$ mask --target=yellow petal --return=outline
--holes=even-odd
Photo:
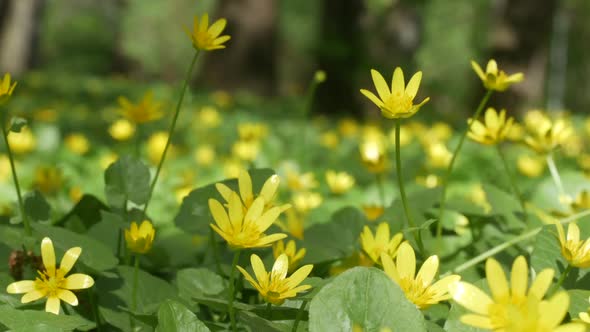
[[[476,62],[472,60],[471,63],[473,69],[481,80],[485,80],[485,75],[481,67]]]
[[[458,282],[449,285],[449,292],[454,300],[461,305],[469,310],[482,315],[488,315],[488,308],[493,302],[491,298],[485,293],[478,288],[471,284],[464,282]]]
[[[492,74],[496,75],[498,71],[497,66],[497,64],[495,60],[491,59],[488,63],[486,69],[486,74]]]
[[[250,258],[251,264],[252,267],[257,280],[261,283],[266,282],[268,278],[266,270],[262,261],[259,256],[255,255],[257,254],[252,254]]]
[[[496,301],[500,301],[509,297],[510,295],[508,282],[505,275],[504,271],[499,263],[493,258],[489,258],[486,262],[485,266],[487,282],[489,286],[492,296]]]
[[[390,239],[389,237],[390,233],[390,231],[388,223],[384,222],[380,223],[377,229],[375,238],[375,242],[382,245],[383,244],[388,243]]]
[[[512,83],[516,83],[520,82],[524,80],[524,74],[522,73],[518,73],[508,76],[507,81],[511,82]]]
[[[256,223],[260,232],[263,232],[271,226],[276,220],[280,214],[281,213],[281,209],[277,207],[274,207],[265,212],[261,217],[256,220]]]
[[[263,212],[264,208],[266,202],[265,202],[264,198],[260,197],[257,197],[248,209],[244,218],[244,222],[247,223],[254,222],[252,223],[257,223],[259,219],[260,219]]]
[[[215,186],[217,190],[226,202],[228,202],[232,192],[234,191],[229,188],[229,187],[222,183],[217,183]]]
[[[280,183],[280,179],[278,175],[275,174],[265,181],[259,195],[260,197],[264,198],[264,201],[268,203],[272,202],[275,196]]]
[[[416,73],[415,73],[410,80],[407,85],[405,89],[405,93],[413,100],[415,97],[419,88],[422,76],[422,72],[420,71]]]
[[[280,280],[285,279],[287,274],[289,265],[288,258],[286,254],[281,254],[276,260],[273,265],[271,272],[271,280]]]
[[[405,91],[405,87],[404,76],[402,69],[400,67],[396,67],[393,74],[392,81],[391,89],[391,93],[394,94],[398,93],[403,95]]]
[[[240,195],[242,199],[244,204],[249,204],[252,202],[253,198],[252,183],[250,175],[246,171],[242,170],[241,169],[238,179]]]
[[[535,296],[538,300],[542,300],[550,286],[551,286],[554,274],[554,269],[544,269],[537,275],[529,290],[529,294]]]
[[[212,37],[214,38],[220,35],[227,23],[227,20],[222,18],[223,19],[219,19],[210,26],[208,30],[208,34]]]
[[[239,266],[236,266],[238,270],[242,273],[245,279],[253,286],[259,290],[261,289],[259,284],[258,283],[246,270]]]
[[[545,327],[549,330],[557,326],[561,323],[563,319],[566,314],[569,307],[569,294],[565,291],[561,291],[554,295],[552,298],[547,301],[542,301],[539,305],[539,325]]]
[[[513,264],[511,274],[511,293],[513,297],[524,297],[526,294],[528,282],[528,268],[526,260],[523,255],[516,258]]]
[[[48,312],[58,315],[60,310],[60,301],[58,297],[56,296],[51,296],[53,297],[48,297],[45,308],[45,311]]]
[[[395,283],[399,285],[400,283],[400,277],[396,267],[392,259],[388,254],[382,253],[381,256],[381,260],[383,267],[384,271]]]
[[[456,275],[450,275],[441,279],[436,282],[431,286],[430,285],[430,289],[435,295],[436,296],[441,296],[445,294],[448,294],[450,285],[460,281],[461,277],[462,276]]]
[[[20,281],[14,282],[8,285],[6,289],[6,292],[10,294],[18,294],[30,292],[35,288],[34,283],[34,281],[30,280],[24,280]]]
[[[223,230],[230,230],[231,226],[228,216],[224,208],[219,201],[213,199],[209,199],[208,204],[209,202],[209,207],[212,215],[217,225]]]
[[[77,273],[71,275],[66,278],[62,288],[66,289],[75,290],[81,289],[85,289],[93,286],[94,282],[93,278],[85,274]]]
[[[563,247],[566,241],[565,233],[563,227],[563,226],[560,222],[556,222],[555,225],[557,229],[558,235],[559,240],[562,247]]]
[[[233,192],[228,203],[229,218],[232,228],[235,232],[239,232],[242,230],[243,216],[243,210],[241,201],[238,195],[234,192]]]
[[[390,96],[390,92],[388,88],[388,86],[385,80],[381,74],[377,71],[373,69],[372,68],[371,73],[372,79],[378,94],[381,100],[385,101]]]
[[[78,300],[74,293],[68,290],[63,289],[59,289],[57,293],[57,295],[60,299],[69,304],[73,306],[77,306],[78,304]]]
[[[28,303],[34,301],[35,301],[46,296],[47,294],[47,292],[46,291],[38,290],[33,290],[31,291],[26,293],[21,299],[21,303]]]
[[[415,271],[416,265],[415,254],[413,249],[407,241],[401,244],[398,250],[396,261],[396,266],[401,280],[402,279],[407,278],[413,280],[415,276]]]
[[[301,283],[311,272],[313,268],[313,265],[309,264],[304,266],[300,268],[296,271],[288,278],[287,279],[287,285],[289,288],[293,288]]]
[[[199,27],[199,31],[205,32],[206,31],[207,31],[208,26],[209,22],[209,18],[207,13],[206,13],[202,15],[201,20]]]
[[[42,261],[47,272],[52,276],[55,271],[56,262],[54,248],[51,239],[46,237],[42,240],[41,247]]]
[[[431,284],[435,276],[438,271],[439,264],[439,260],[437,256],[433,255],[428,258],[423,264],[418,273],[416,277],[416,281],[421,280],[425,288],[426,287]]]
[[[365,89],[361,89],[360,92],[373,102],[374,104],[380,108],[382,108],[384,105],[383,101],[382,101],[376,96],[371,92]]]
[[[483,329],[492,330],[493,330],[494,327],[489,317],[471,314],[467,314],[460,317],[460,321],[464,324],[472,326]]]
[[[567,241],[579,242],[580,238],[580,231],[578,226],[574,223],[570,223],[568,226]]]
[[[217,38],[213,41],[213,45],[218,47],[215,49],[221,49],[226,47],[221,45],[231,39],[232,38],[228,35],[224,35]]]
[[[60,269],[64,276],[65,275],[71,270],[73,266],[76,262],[82,251],[82,248],[78,247],[73,247],[75,248],[70,248],[64,255],[60,263]]]
[[[265,236],[259,239],[257,243],[252,247],[262,247],[270,245],[272,243],[285,238],[287,237],[287,234],[281,233],[276,233],[271,235]]]
[[[552,331],[553,332],[585,332],[587,327],[583,324],[579,323],[575,322],[577,323],[570,323],[559,326]]]

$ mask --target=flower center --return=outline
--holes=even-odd
[[[398,91],[391,94],[389,98],[385,102],[384,109],[393,114],[393,115],[400,114],[408,113],[413,106],[411,98],[406,94]]]
[[[38,271],[39,277],[35,280],[36,288],[41,289],[47,292],[48,296],[57,296],[57,291],[61,289],[65,279],[62,272],[58,269],[53,274],[46,271]]]

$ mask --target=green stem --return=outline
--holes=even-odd
[[[568,275],[571,271],[572,269],[572,265],[569,265],[568,263],[568,265],[564,271],[561,275],[557,282],[549,293],[548,292],[549,296],[550,296],[554,295],[560,288]]]
[[[236,268],[241,252],[238,248],[234,254],[234,256],[230,273],[229,288],[230,286],[229,292],[229,296],[228,309],[232,330],[232,331],[237,332],[234,309],[233,304],[235,297],[235,292],[234,277]]]
[[[5,143],[12,173],[14,185],[16,189],[19,207],[24,227],[25,234],[29,236],[32,235],[31,227],[27,216],[25,212],[23,200],[14,162],[14,157],[8,141],[8,134],[5,125],[5,116],[2,112],[2,123],[0,124],[2,128],[3,136]]]
[[[189,82],[192,75],[193,69],[200,52],[197,50],[191,62],[188,70],[181,90],[179,99],[177,104],[171,125],[168,132],[168,136],[165,147],[159,162],[154,178],[151,183],[148,198],[143,209],[144,216],[146,212],[150,201],[153,194],[154,189],[158,179],[167,154],[176,125],[187,88]]]
[[[524,221],[527,222],[527,215],[524,198],[523,197],[520,192],[515,180],[510,171],[508,162],[500,146],[498,144],[496,147],[501,160],[510,183],[514,194],[518,199],[521,206],[524,218]]]
[[[383,208],[386,208],[386,203],[385,190],[383,181],[383,177],[381,173],[376,173],[376,180],[379,192],[380,200],[381,200],[381,204]]]
[[[134,270],[133,280],[132,293],[132,310],[136,312],[137,306],[137,298],[138,278],[139,264],[140,258],[139,260],[139,255],[135,255]]]
[[[449,276],[452,273],[459,273],[473,266],[478,264],[488,258],[520,242],[533,237],[542,231],[543,225],[528,232],[518,236],[508,241],[490,249],[456,267],[451,271],[447,272],[440,277]],[[590,208],[581,212],[562,219],[558,221],[562,224],[566,224],[577,220],[580,218],[590,215]]]
[[[266,315],[267,313],[268,320],[272,320],[272,303],[268,302],[266,308]]]
[[[546,161],[552,177],[554,182],[556,185],[560,196],[564,196],[565,195],[565,191],[558,171],[552,154],[548,154],[546,158]]]
[[[448,185],[448,181],[452,172],[456,159],[458,156],[469,131],[474,121],[469,121],[467,129],[463,133],[458,144],[453,152],[451,160],[444,176],[441,181],[442,189],[441,189],[439,213],[437,222],[436,237],[436,252],[439,252],[442,247],[442,219],[446,202],[446,194]],[[477,120],[480,114],[483,110],[494,90],[487,90],[487,91],[477,108],[474,115],[473,120]]]
[[[91,307],[92,307],[92,311],[93,315],[96,325],[96,330],[99,332],[102,330],[101,325],[97,302],[96,302],[94,290],[88,290],[88,294]]]
[[[308,302],[307,300],[303,300],[301,305],[297,313],[295,321],[292,327],[292,332],[296,332],[300,321],[302,317],[305,310],[305,308]]]
[[[406,218],[408,222],[409,227],[416,228],[416,225],[413,219],[408,206],[407,197],[405,191],[404,183],[402,173],[401,156],[400,149],[401,151],[400,138],[400,126],[401,120],[396,118],[395,144],[396,164],[396,170],[398,182],[399,189],[401,197],[402,203]],[[415,239],[422,255],[425,253],[420,230],[414,233]]]

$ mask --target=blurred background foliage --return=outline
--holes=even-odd
[[[590,107],[589,83],[590,65],[586,43],[590,36],[590,2],[583,0],[453,0],[240,0],[100,0],[0,0],[0,70],[14,73],[27,86],[33,78],[44,74],[52,79],[55,91],[74,93],[84,79],[130,79],[134,82],[178,82],[190,58],[192,48],[183,30],[191,24],[193,15],[208,12],[214,17],[227,17],[229,22],[227,31],[233,37],[226,50],[209,54],[202,58],[195,76],[194,87],[237,91],[266,96],[295,97],[303,95],[315,71],[321,68],[327,72],[328,81],[319,88],[314,110],[321,113],[367,115],[363,110],[370,107],[358,92],[358,88],[371,86],[369,68],[388,72],[398,65],[409,71],[420,70],[424,71],[424,95],[432,96],[431,110],[420,115],[427,118],[463,119],[474,107],[482,92],[468,61],[473,59],[482,64],[493,56],[508,72],[523,71],[529,79],[509,93],[496,97],[495,104],[515,112],[538,108],[584,112]],[[105,93],[104,97],[112,100],[113,94]]]

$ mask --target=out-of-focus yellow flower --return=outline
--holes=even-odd
[[[293,204],[296,210],[304,214],[315,208],[319,207],[323,201],[321,194],[314,192],[298,192],[293,195]]]
[[[318,83],[323,83],[327,78],[326,72],[322,70],[317,70],[314,75],[314,81]]]
[[[194,158],[197,164],[201,166],[209,166],[214,162],[216,157],[216,153],[214,147],[208,144],[205,144],[198,146],[194,154]]]
[[[151,163],[155,165],[159,163],[163,153],[167,141],[169,136],[167,131],[160,131],[153,134],[148,138],[147,145],[148,158]],[[170,145],[168,153],[168,158],[173,158],[175,154],[175,149],[173,145]]]
[[[540,176],[544,172],[546,164],[544,160],[541,158],[525,155],[520,155],[517,160],[517,167],[520,173],[528,177],[535,178]]]
[[[63,182],[63,178],[61,170],[59,168],[50,166],[43,166],[36,168],[33,182],[33,186],[42,193],[46,195],[51,195],[55,193],[61,189]]]
[[[231,94],[226,91],[222,90],[215,90],[211,95],[211,97],[215,104],[219,107],[223,108],[228,107],[233,103],[233,99],[231,95]]]
[[[302,260],[306,253],[306,249],[304,248],[297,249],[295,241],[293,240],[288,241],[286,245],[283,240],[281,240],[276,242],[273,246],[273,256],[276,260],[283,254],[287,256],[289,261],[289,266],[288,271],[291,272],[297,268],[300,261]]]
[[[539,121],[536,125],[527,125],[529,134],[523,139],[527,146],[537,153],[544,155],[550,153],[565,143],[573,134],[573,129],[564,119],[558,119],[554,122],[548,119]]]
[[[479,143],[486,145],[495,145],[504,141],[513,124],[514,120],[512,117],[506,117],[506,110],[502,109],[499,113],[493,108],[490,107],[486,110],[483,123],[476,119],[469,119],[468,122],[474,121],[473,122],[468,133],[469,138]]]
[[[69,196],[70,200],[74,203],[78,203],[80,201],[84,194],[82,190],[79,186],[73,186],[69,191]]]
[[[583,191],[579,192],[571,203],[570,206],[574,212],[579,212],[588,209],[590,209],[590,193],[586,190],[581,190]]]
[[[563,226],[559,221],[555,223],[558,233],[558,239],[560,243],[561,251],[562,255],[571,266],[582,268],[586,268],[590,267],[590,239],[582,240],[580,238],[580,231],[578,226],[574,223],[570,223],[568,226],[567,237],[566,237]]]
[[[238,159],[251,162],[255,160],[259,154],[260,148],[258,141],[249,141],[239,140],[233,144],[232,149],[232,156]]]
[[[182,203],[183,199],[190,194],[190,193],[193,189],[193,186],[191,185],[184,185],[175,189],[175,193],[176,201],[178,204]]]
[[[338,121],[338,130],[343,137],[354,137],[359,131],[359,125],[357,121],[355,119],[351,118],[344,118]]]
[[[254,202],[256,198],[263,197],[264,205],[264,212],[275,206],[274,205],[274,201],[276,197],[280,183],[280,179],[278,175],[274,174],[265,181],[262,188],[257,196],[254,195],[252,187],[252,180],[249,173],[241,168],[238,177],[239,197],[246,210],[249,209]],[[222,183],[217,183],[215,187],[228,205],[233,192],[229,187]],[[289,204],[285,204],[278,207],[280,212],[284,212],[292,206]]]
[[[296,171],[292,170],[288,170],[286,173],[287,180],[287,184],[288,188],[294,191],[307,191],[316,188],[318,185],[318,183],[313,172],[300,173]]]
[[[449,287],[449,291],[456,302],[473,313],[466,314],[460,317],[462,323],[484,329],[494,330],[531,332],[542,331],[552,331],[563,319],[569,307],[569,299],[566,292],[560,292],[548,301],[542,301],[551,284],[554,273],[553,269],[545,269],[539,272],[528,289],[528,266],[526,260],[523,256],[519,256],[513,263],[509,285],[504,272],[500,264],[492,258],[487,259],[485,266],[487,281],[491,293],[491,297],[475,286],[466,282],[453,283]],[[553,324],[548,324],[549,320]],[[545,310],[550,308],[554,310]]]
[[[102,169],[107,169],[112,163],[116,162],[119,157],[116,153],[111,152],[107,152],[109,153],[103,154],[100,158],[99,163]]]
[[[400,146],[403,147],[408,145],[411,143],[414,136],[411,129],[407,126],[400,126]],[[394,128],[390,131],[389,135],[389,139],[391,143],[391,144],[395,144],[395,133],[396,129]]]
[[[525,134],[525,130],[523,126],[517,122],[513,122],[512,125],[508,131],[506,136],[509,140],[517,142],[522,140],[523,139]]]
[[[381,264],[381,254],[384,253],[393,258],[397,255],[398,248],[403,240],[403,233],[397,233],[390,238],[390,230],[388,222],[383,222],[379,224],[374,236],[369,226],[364,226],[363,230],[360,237],[361,245],[364,252],[377,264]]]
[[[30,152],[34,150],[36,146],[36,140],[31,130],[27,127],[23,127],[20,132],[16,132],[10,131],[7,136],[8,142],[13,153],[20,154],[25,154]]]
[[[387,169],[388,165],[386,153],[386,148],[384,144],[381,140],[369,139],[365,139],[360,146],[360,153],[363,164],[369,172],[376,173],[383,173]]]
[[[478,184],[473,187],[469,194],[469,199],[474,203],[479,206],[483,209],[485,213],[489,213],[491,211],[492,207],[487,198],[487,195],[483,188],[480,184]]]
[[[441,180],[440,177],[435,174],[428,174],[424,176],[417,176],[416,178],[416,182],[421,185],[425,186],[427,188],[435,188],[441,184]]]
[[[341,194],[345,193],[351,189],[354,185],[355,181],[354,177],[349,174],[345,172],[336,172],[332,170],[328,170],[326,173],[326,181],[328,185],[331,192],[335,194]]]
[[[46,297],[47,301],[45,307],[45,311],[55,314],[59,314],[60,308],[60,300],[61,300],[73,306],[78,306],[78,300],[72,290],[86,289],[93,286],[94,282],[93,278],[85,274],[77,273],[66,276],[70,271],[76,262],[82,251],[82,248],[78,247],[71,248],[65,252],[58,269],[56,266],[56,260],[54,248],[51,239],[46,237],[42,240],[41,247],[41,252],[43,263],[43,270],[38,270],[39,276],[34,280],[25,280],[14,282],[8,285],[6,289],[7,293],[14,294],[26,293],[21,299],[21,303],[28,303]]]
[[[366,217],[369,221],[374,221],[378,218],[383,215],[384,211],[384,207],[380,205],[372,204],[365,204],[361,207]]]
[[[276,224],[284,231],[287,232],[292,236],[300,240],[304,240],[304,231],[305,225],[304,227],[305,220],[302,216],[293,209],[286,210],[286,222],[278,220]]]
[[[436,142],[431,144],[426,147],[427,162],[430,167],[442,169],[446,169],[451,161],[453,154],[448,149],[445,144],[440,142]]]
[[[125,229],[125,238],[126,244],[128,249],[133,252],[139,254],[144,254],[150,251],[152,247],[155,236],[155,230],[151,222],[147,220],[144,220],[139,227],[136,222],[132,222],[129,229]]]
[[[222,118],[217,109],[211,106],[205,106],[199,111],[198,116],[198,125],[207,128],[214,128],[218,127],[221,123]]]
[[[267,272],[261,259],[256,254],[251,254],[251,264],[256,279],[253,278],[246,270],[237,265],[238,270],[242,273],[247,281],[256,288],[265,301],[277,305],[281,305],[286,299],[295,297],[297,293],[305,291],[312,287],[309,285],[298,285],[309,275],[313,268],[313,265],[306,265],[300,268],[289,277],[287,277],[289,263],[287,255],[283,254],[278,257],[274,263],[271,271]]]
[[[69,135],[64,139],[66,147],[75,154],[82,155],[86,154],[90,148],[90,144],[87,138],[82,134],[78,133],[74,133]]]
[[[434,304],[450,299],[448,290],[450,285],[459,282],[461,277],[458,275],[449,275],[433,283],[439,267],[439,258],[435,255],[428,257],[416,275],[416,262],[415,253],[412,247],[406,241],[401,244],[398,250],[395,265],[391,256],[384,253],[381,254],[381,259],[385,273],[404,291],[405,297],[421,309],[425,309]]]
[[[224,161],[223,166],[224,176],[227,178],[237,178],[244,167],[241,161],[234,158],[230,159],[228,159]]]
[[[420,71],[414,74],[406,86],[402,69],[398,67],[394,71],[391,87],[391,91],[382,75],[375,70],[371,70],[372,79],[379,97],[375,96],[372,92],[361,88],[360,92],[364,95],[380,108],[384,117],[391,119],[400,118],[406,118],[415,114],[429,99],[427,96],[420,104],[414,105],[413,101],[418,91],[422,75]]]
[[[429,146],[436,143],[444,143],[450,139],[453,133],[452,128],[448,124],[440,122],[436,122],[432,127],[426,127],[418,123],[412,123],[414,135],[417,136],[423,146]]]
[[[11,175],[11,170],[10,161],[6,154],[0,154],[0,182],[4,182],[8,180]]]
[[[268,235],[263,233],[272,225],[282,212],[281,207],[273,207],[265,210],[266,203],[264,196],[260,195],[252,202],[250,206],[245,208],[239,195],[232,191],[228,198],[227,209],[218,201],[214,199],[209,199],[209,207],[216,224],[210,224],[214,231],[227,241],[230,246],[236,248],[253,248],[270,246],[274,242],[286,237],[287,235],[283,233],[279,233]]]
[[[339,142],[339,138],[336,132],[332,131],[327,131],[322,134],[320,138],[320,144],[325,147],[330,149],[334,149],[338,146]]]
[[[199,21],[198,16],[194,16],[193,26],[193,30],[191,33],[187,28],[187,33],[191,39],[195,49],[209,51],[223,49],[227,46],[223,44],[231,38],[229,35],[221,35],[227,23],[226,19],[223,18],[219,19],[209,26],[209,17],[207,13],[204,13]]]
[[[493,90],[502,92],[509,88],[513,84],[520,82],[524,79],[524,74],[518,73],[512,75],[508,75],[503,71],[498,69],[497,64],[495,60],[491,59],[488,63],[486,67],[486,72],[484,73],[482,69],[475,61],[471,61],[472,68],[483,82],[485,88],[489,90]]]
[[[112,137],[116,140],[120,141],[124,141],[129,139],[135,134],[136,128],[134,124],[130,121],[126,119],[119,119],[112,124],[109,128],[108,131],[111,137]]]
[[[120,113],[127,119],[137,124],[146,123],[160,119],[163,115],[161,111],[161,105],[153,100],[153,93],[148,90],[139,103],[135,104],[125,97],[122,96],[117,99],[120,107]]]
[[[11,82],[11,76],[9,73],[5,73],[5,74],[0,85],[0,105],[4,104],[11,96],[17,84],[17,82]]]
[[[247,141],[259,141],[264,138],[268,135],[268,128],[266,124],[260,123],[240,123],[237,127],[240,140]]]

